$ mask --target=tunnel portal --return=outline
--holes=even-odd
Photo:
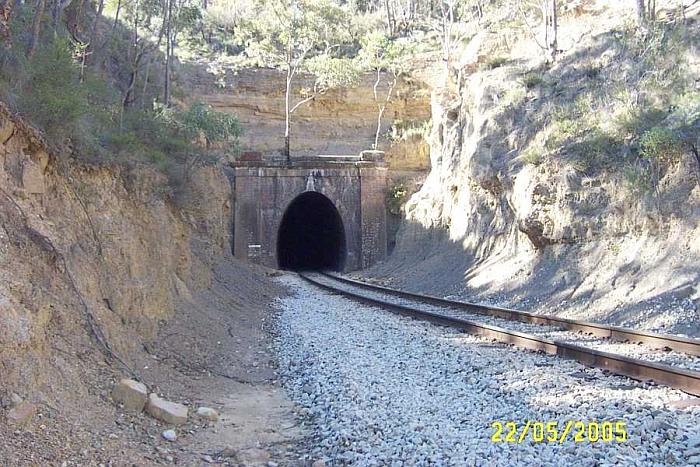
[[[343,270],[346,256],[346,244],[345,231],[340,214],[332,202],[325,196],[317,192],[309,191],[297,196],[289,205],[284,214],[278,231],[277,252],[278,266],[283,269],[302,270]]]

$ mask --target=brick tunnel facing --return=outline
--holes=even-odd
[[[283,216],[278,233],[277,246],[277,254],[278,266],[283,269],[302,270],[343,270],[346,256],[346,244],[345,231],[340,214],[332,202],[325,196],[316,192],[309,191],[297,196],[289,205]]]

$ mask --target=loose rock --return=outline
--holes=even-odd
[[[23,426],[27,424],[32,418],[35,414],[37,410],[37,405],[25,402],[21,402],[10,410],[7,414],[7,419],[9,423],[19,426]]]
[[[178,437],[176,432],[172,429],[170,429],[162,432],[162,437],[168,441],[172,442],[176,441]]]
[[[16,407],[23,402],[23,400],[18,394],[14,393],[12,393],[10,397],[11,405],[12,407]]]
[[[160,398],[157,394],[153,393],[148,396],[148,401],[146,405],[146,410],[148,414],[157,419],[174,425],[184,424],[187,421],[188,411],[187,407],[181,404],[164,400]]]
[[[141,412],[146,404],[148,392],[145,385],[137,381],[129,379],[122,379],[115,387],[111,395],[112,399],[116,402],[123,405],[124,410],[131,412]]]
[[[199,407],[196,413],[198,417],[211,421],[218,421],[219,417],[219,413],[214,409],[207,407]]]

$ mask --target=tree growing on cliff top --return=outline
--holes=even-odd
[[[350,17],[347,11],[329,0],[258,0],[251,15],[242,22],[238,30],[238,39],[244,46],[249,59],[256,60],[258,65],[271,66],[285,72],[285,138],[284,155],[290,162],[290,132],[291,116],[299,107],[335,87],[347,86],[353,84],[359,75],[351,60],[334,55],[340,47],[350,40],[349,31]],[[295,78],[301,73],[309,75],[313,81],[312,85],[300,90],[298,102],[292,102],[293,84]]]
[[[396,86],[400,78],[410,71],[410,60],[415,50],[414,44],[406,40],[401,39],[392,41],[388,36],[380,32],[372,32],[361,39],[362,47],[357,59],[362,68],[371,70],[377,74],[373,88],[374,101],[377,107],[377,124],[373,148],[377,150],[379,137],[381,132],[381,122],[387,107],[393,97]],[[387,93],[381,96],[380,87],[383,78],[387,78]]]

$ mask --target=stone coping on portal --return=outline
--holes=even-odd
[[[381,151],[364,151],[359,155],[321,155],[297,157],[292,157],[290,162],[280,156],[270,157],[264,157],[260,153],[250,152],[244,153],[239,160],[231,162],[231,166],[235,168],[287,168],[291,169],[296,168],[321,168],[326,167],[330,168],[342,166],[347,167],[375,167],[379,168],[388,167],[388,164],[384,160],[384,153]]]

